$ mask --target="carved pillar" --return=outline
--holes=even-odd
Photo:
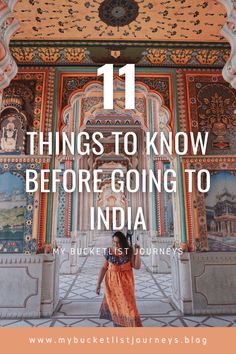
[[[233,88],[236,88],[236,1],[234,0],[217,0],[225,6],[227,13],[227,17],[228,15],[226,22],[221,31],[222,33],[229,42],[231,46],[231,53],[230,57],[225,66],[222,72],[222,74],[225,80],[231,84]]]

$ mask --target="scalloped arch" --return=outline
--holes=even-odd
[[[111,111],[103,109],[103,102],[102,98],[103,92],[103,87],[101,82],[94,81],[86,84],[84,88],[73,92],[69,98],[68,104],[62,111],[60,120],[62,124],[61,130],[75,131],[73,113],[75,103],[81,99],[94,98],[96,106],[91,114],[86,116],[78,117],[84,121],[79,121],[78,124],[81,130],[85,129],[87,125],[91,125],[95,116],[96,116],[96,124],[102,124],[101,115],[102,115],[109,126],[112,118],[108,116]],[[142,82],[136,81],[136,95],[143,95],[146,101],[150,99],[153,103],[153,120],[152,125],[157,128],[156,115],[159,114],[161,124],[164,124],[169,131],[173,129],[173,116],[169,108],[165,106],[163,97],[160,93],[150,89],[149,87]],[[146,121],[147,117],[147,112],[141,113],[137,109],[124,111],[121,106],[114,109],[113,113],[119,114],[124,116],[124,112],[126,113],[123,124],[127,125],[129,119],[133,119],[135,125],[139,124],[145,130],[149,129],[150,122]],[[124,80],[119,77],[115,77],[114,84],[114,94],[123,94],[124,86]],[[119,119],[118,116],[114,121],[114,126]],[[93,97],[94,92],[97,96]],[[122,125],[121,121],[119,125]],[[141,119],[143,115],[143,120]]]

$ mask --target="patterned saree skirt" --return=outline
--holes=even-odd
[[[105,293],[103,301],[100,310],[100,319],[107,319],[113,321],[114,327],[142,327],[141,320],[137,309],[134,291],[134,278],[132,268],[130,262],[123,264],[113,264],[109,262],[108,270],[107,271],[105,281]]]

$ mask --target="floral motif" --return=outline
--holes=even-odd
[[[137,2],[133,0],[104,0],[100,5],[98,10],[100,19],[108,25],[114,27],[121,27],[125,26],[129,24],[135,20],[139,14],[139,6]]]
[[[190,60],[192,56],[192,51],[187,49],[176,49],[178,50],[174,50],[171,56],[171,60],[172,59],[174,63],[179,64],[187,64]]]
[[[213,91],[211,85],[207,85],[202,89],[200,89],[197,97],[200,104],[199,109],[199,125],[202,131],[208,131],[211,129],[216,138],[213,142],[213,147],[221,149],[229,148],[230,146],[229,142],[225,138],[227,131],[233,127],[236,127],[236,114],[235,116],[234,111],[236,104],[236,100],[235,95],[232,90],[228,88],[223,85],[218,85]]]

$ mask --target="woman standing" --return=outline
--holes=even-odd
[[[141,266],[140,251],[140,247],[135,244],[134,249],[130,247],[126,238],[122,232],[118,231],[113,234],[113,246],[106,249],[104,256],[106,259],[100,272],[96,292],[99,296],[101,284],[105,275],[105,293],[100,312],[100,318],[112,320],[115,327],[142,327],[141,320],[137,309],[134,290],[134,279],[132,267],[139,270]]]

